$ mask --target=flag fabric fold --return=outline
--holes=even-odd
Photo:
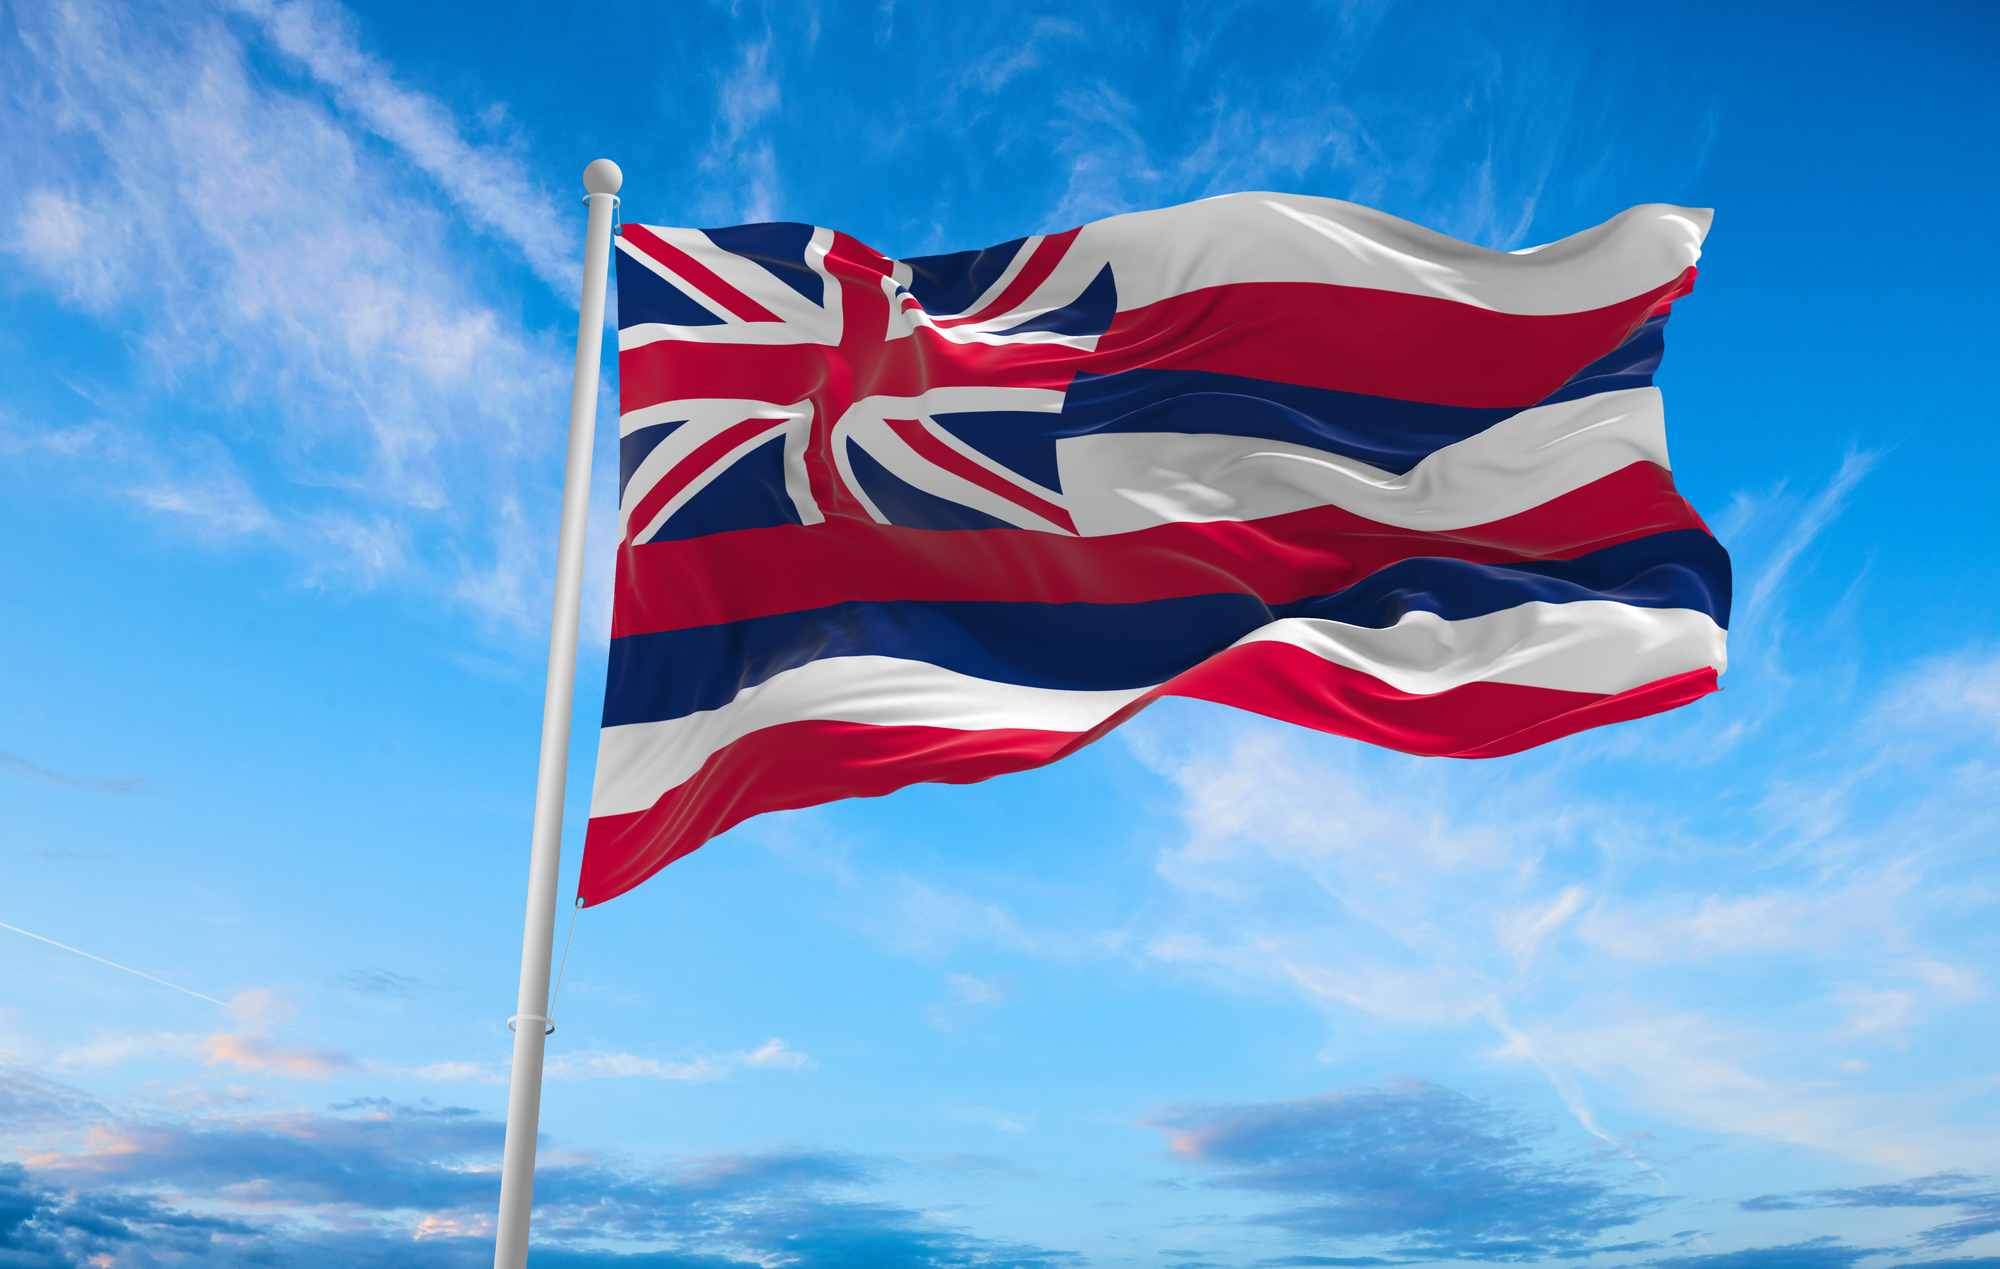
[[[1486,250],[1339,200],[1251,193],[1110,219],[973,252],[892,261],[840,232],[794,223],[703,231],[627,225],[618,243],[621,410],[619,543],[609,676],[580,898],[602,903],[747,817],[931,781],[968,783],[1062,758],[1164,695],[1202,698],[1414,754],[1489,758],[1687,703],[1717,688],[1730,600],[1729,558],[1672,484],[1655,373],[1672,302],[1691,288],[1708,212],[1648,204],[1560,242],[1512,254]]]

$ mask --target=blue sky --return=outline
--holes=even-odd
[[[185,988],[181,991],[0,929],[0,1262],[24,1266],[488,1264],[583,220],[576,173],[601,154],[624,165],[626,219],[698,226],[784,218],[836,226],[896,256],[979,246],[1110,214],[1247,188],[1346,197],[1497,248],[1553,240],[1647,200],[1718,208],[1697,292],[1677,306],[1663,382],[1679,485],[1734,552],[1739,577],[1728,690],[1685,710],[1480,764],[1413,759],[1179,700],[1052,769],[755,820],[577,922],[551,1046],[536,1266],[704,1269],[733,1265],[1281,1267],[1485,1261],[1708,1269],[2000,1263],[2000,1089],[1993,842],[2000,827],[2000,665],[1990,512],[1963,478],[2000,460],[1993,383],[1995,12],[1989,5],[1217,4],[152,5],[57,0],[0,11],[0,586],[0,920]],[[601,698],[611,559],[593,539],[578,715]],[[609,523],[616,421],[606,392],[593,514]],[[573,878],[587,777],[570,797]]]

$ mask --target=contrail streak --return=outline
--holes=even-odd
[[[132,968],[0,921],[0,927],[98,962],[225,1008],[235,1010],[235,1006]]]

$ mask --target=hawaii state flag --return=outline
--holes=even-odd
[[[1709,212],[1649,204],[1543,248],[1497,253],[1340,200],[1247,192],[956,254],[892,260],[838,231],[788,223],[701,230],[625,225],[617,247],[621,406],[619,541],[608,687],[580,891],[585,904],[611,899],[750,815],[933,782],[966,783],[1051,762],[1091,742],[1161,695],[1196,697],[1414,754],[1488,758],[1681,705],[1717,689],[1731,589],[1728,556],[1672,484],[1655,373],[1671,302],[1689,291]]]

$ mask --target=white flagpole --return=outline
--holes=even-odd
[[[560,525],[554,603],[533,827],[524,936],[516,1015],[508,1021],[515,1033],[499,1205],[494,1269],[525,1269],[527,1252],[546,1033],[554,1028],[546,1017],[558,895],[561,837],[578,637],[587,512],[612,221],[623,173],[611,160],[590,162],[583,175],[589,208],[564,491]]]

